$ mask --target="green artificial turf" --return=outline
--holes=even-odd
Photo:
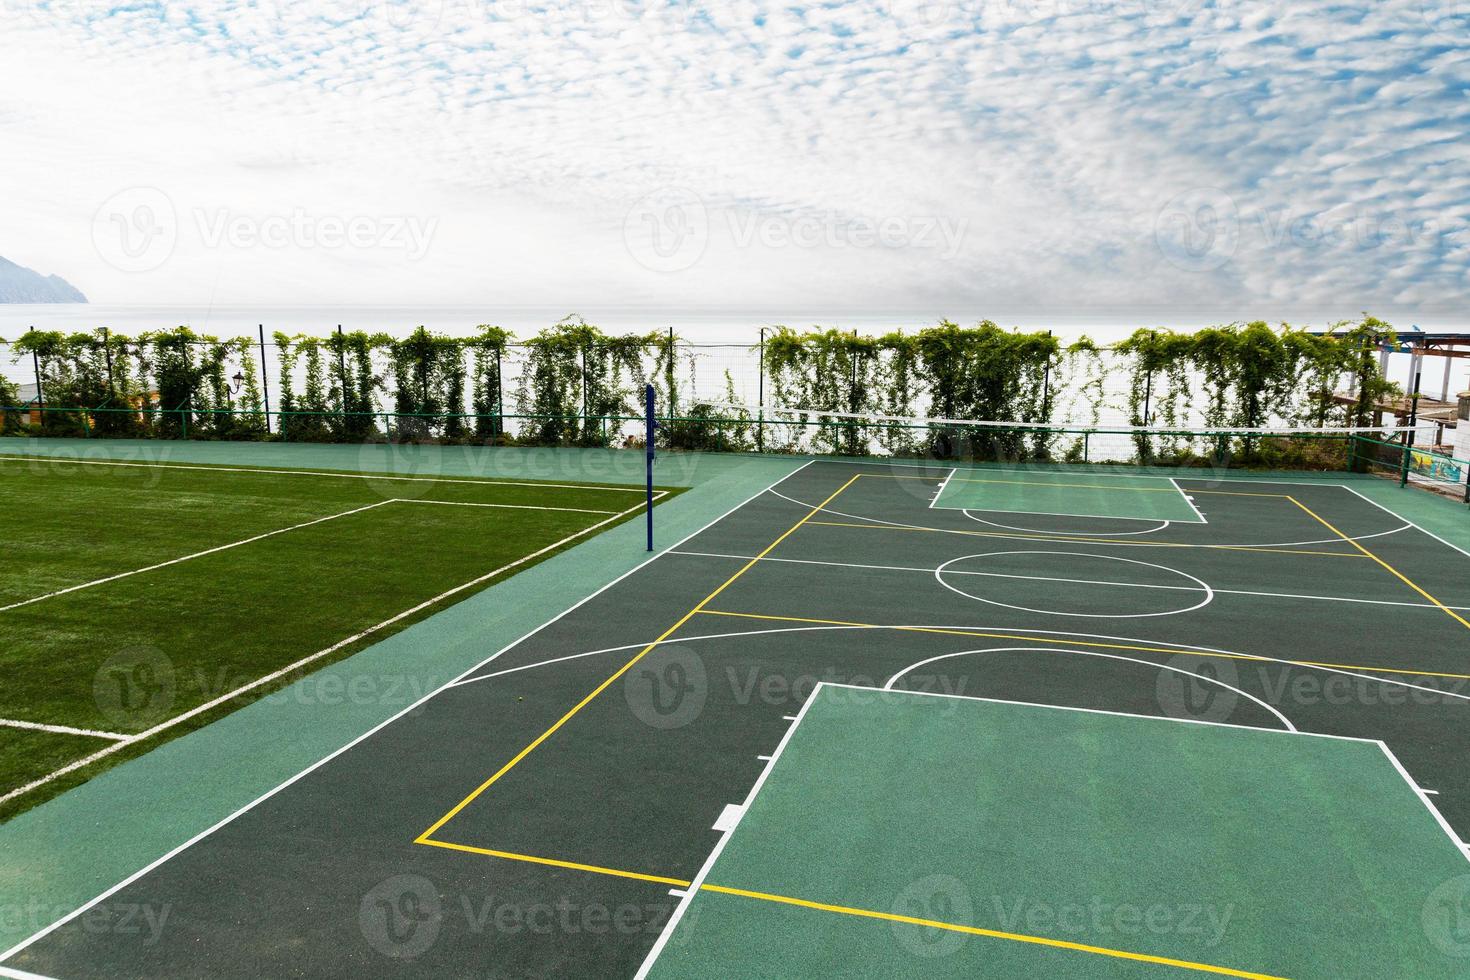
[[[331,652],[289,674],[116,752],[87,768],[86,776],[195,727],[312,669],[317,669],[589,536],[557,544],[604,521],[621,524],[644,498],[627,488],[478,481],[417,480],[202,467],[86,465],[0,458],[0,513],[6,514],[0,584],[0,719],[129,735],[143,733],[321,651]],[[0,726],[0,796],[111,743],[101,738]],[[4,816],[40,802],[73,777],[0,804]],[[544,549],[548,552],[446,598],[433,599]]]

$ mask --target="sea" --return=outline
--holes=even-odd
[[[203,303],[162,305],[48,304],[0,304],[0,340],[12,340],[29,329],[83,331],[104,327],[127,336],[184,324],[199,333],[221,337],[256,336],[262,325],[268,338],[274,331],[325,336],[338,328],[403,335],[420,325],[450,336],[471,335],[480,324],[495,324],[523,338],[574,315],[612,334],[672,329],[692,345],[729,345],[729,357],[711,356],[711,366],[718,370],[734,365],[739,376],[751,359],[738,349],[757,345],[762,329],[783,325],[796,329],[833,328],[875,335],[900,328],[911,332],[947,319],[965,326],[986,319],[1021,331],[1050,330],[1065,344],[1086,335],[1101,345],[1123,339],[1142,326],[1187,330],[1248,319],[1321,327],[1360,316],[1355,310],[1309,312],[1289,317],[1271,317],[1260,311],[1156,310],[1134,314],[1111,312],[1105,314],[933,309],[911,309],[876,312],[835,309],[783,310],[699,310],[611,307],[578,309],[457,305],[428,306],[286,305],[218,306]],[[1424,366],[1422,387],[1426,394],[1437,397],[1442,387],[1452,391],[1470,389],[1470,359],[1450,363],[1447,375],[1436,358]],[[1420,328],[1432,332],[1461,332],[1470,338],[1470,317],[1428,319],[1386,311],[1377,314],[1400,329]],[[18,383],[31,381],[30,364],[14,360],[5,344],[0,346],[0,374]],[[1409,356],[1395,354],[1390,360],[1389,377],[1408,388]],[[742,391],[748,379],[738,377]]]

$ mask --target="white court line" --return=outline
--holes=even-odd
[[[55,980],[55,978],[50,977],[6,967],[0,965],[0,977],[9,978],[9,980]]]
[[[509,570],[643,508],[645,504],[641,502],[624,511],[565,537],[538,550],[424,601],[387,619],[269,674],[256,679],[231,691],[104,749],[75,761],[36,780],[1,795],[0,804],[7,802],[73,771],[100,760],[128,745],[144,740],[224,703],[239,695],[269,683],[438,603],[451,596],[480,584]]]
[[[675,548],[723,520],[776,485],[806,468],[813,460],[809,461],[738,503],[722,514],[678,541],[668,549],[646,559],[483,660],[471,666],[450,682],[426,694],[396,713],[177,846],[83,904],[1,953],[0,961],[6,960],[81,915],[236,819],[418,708],[434,696],[582,606]]]
[[[891,676],[883,687],[883,691],[895,691],[894,683],[911,671],[944,660],[980,654],[1018,652],[1040,652],[1065,653],[1123,661],[1174,672],[1216,685],[1243,697],[1258,705],[1281,721],[1287,731],[1299,731],[1288,717],[1274,706],[1242,689],[1232,686],[1217,678],[1176,667],[1112,653],[1056,647],[992,647],[946,653],[911,664]],[[907,688],[898,692],[905,693]]]
[[[1151,517],[1129,517],[1114,515],[1082,514],[1067,512],[1052,512],[1029,510],[1013,510],[993,508],[982,508],[971,505],[967,507],[941,506],[929,509],[959,511],[966,514],[969,510],[979,510],[985,513],[1045,516],[1052,516],[1090,520],[1148,521],[1155,524],[1162,519]],[[1164,523],[1187,525],[1206,524],[1206,520],[1191,520],[1175,519]],[[1069,532],[1035,532],[1039,533],[1071,533]],[[1144,533],[1142,532],[1122,532],[1126,533]]]
[[[1258,597],[1330,601],[1403,607],[1439,611],[1444,608],[1460,611],[1470,611],[1470,606],[1439,606],[1427,603],[1317,595],[1213,588],[1214,593]],[[994,572],[948,570],[946,574],[1023,580],[1192,592],[1202,591],[1199,587],[1138,583],[1116,582]],[[767,556],[759,561],[824,566],[934,574],[938,569],[913,566],[897,566],[781,558]],[[682,556],[703,557],[747,561],[756,560],[754,556],[684,551],[670,552]]]
[[[943,587],[966,598],[1002,607],[1040,615],[1058,615],[1085,618],[1149,618],[1188,613],[1204,607],[1213,601],[1215,593],[1209,584],[1195,576],[1164,565],[1105,555],[1105,559],[1171,572],[1196,583],[1199,588],[1188,591],[1203,592],[1203,598],[1193,606],[1157,612],[1111,614],[1107,613],[1085,613],[1028,607],[968,593],[945,581],[944,577],[949,565],[965,560],[1016,555],[1047,555],[1063,557],[1101,557],[1078,552],[1044,551],[1002,551],[989,553],[966,555],[951,559],[934,570],[934,579]]]
[[[1462,858],[1470,860],[1470,854],[1466,853],[1466,846],[1435,806],[1420,789],[1404,767],[1383,740],[1297,730],[1270,729],[1226,723],[1164,716],[1142,715],[1097,709],[1055,705],[925,691],[885,691],[860,685],[821,681],[815,687],[809,702],[815,699],[819,691],[826,686],[887,693],[963,700],[1093,714],[1234,729],[1288,736],[1308,737],[1375,745],[1385,754],[1396,770],[1431,814],[1441,829],[1455,845]]]
[[[319,524],[339,518],[356,514],[395,502],[390,499],[267,532],[226,544],[144,567],[116,574],[62,589],[0,607],[1,613],[62,595],[177,564],[194,559],[245,545],[291,531]]]
[[[673,931],[702,887],[711,869],[738,827],[738,820],[721,837],[706,859],[688,888],[685,896],[678,904],[635,975],[634,980],[645,980],[654,963],[665,947]],[[822,682],[818,682],[811,694],[804,702],[759,776],[741,806],[740,819],[744,818],[813,703],[822,689]]]
[[[1470,695],[1411,683],[1395,678],[1306,662],[1181,643],[1071,631],[979,626],[952,626],[929,624],[870,625],[855,624],[851,625],[814,625],[770,628],[688,636],[665,642],[691,644],[701,641],[792,633],[855,630],[952,630],[957,631],[1022,633],[1048,637],[1081,637],[1091,640],[1106,640],[1175,648],[1175,654],[1218,655],[1342,675],[1459,700],[1470,701]],[[637,642],[542,660],[488,674],[460,677],[430,695],[505,675],[598,655],[642,648],[651,641]]]
[[[1293,542],[1261,542],[1246,544],[1229,544],[1170,542],[1125,542],[1102,539],[1092,540],[1095,536],[1085,536],[1088,540],[1072,539],[1074,543],[1094,543],[1099,546],[1144,548],[1174,547],[1198,549],[1231,550],[1273,548],[1284,548],[1314,545],[1340,544],[1344,541],[1360,541],[1400,532],[1415,526],[1407,522],[1397,528],[1369,534]],[[866,522],[879,527],[904,528],[967,536],[984,536],[1016,539],[1017,535],[992,532],[909,524],[888,519],[867,517],[803,502],[771,489],[772,494],[794,504],[824,513]],[[1031,540],[1067,540],[1068,531],[1049,532],[1033,530]]]
[[[1169,527],[1172,522],[1167,520],[1157,521],[1158,526],[1150,529],[1127,531],[1093,532],[1073,531],[1058,532],[1003,524],[999,522],[989,521],[977,516],[968,508],[960,508],[961,512],[970,519],[979,523],[1006,530],[1035,534],[1062,533],[1077,537],[1115,537],[1138,536],[1155,533]]]
[[[952,468],[942,481],[930,501],[927,509],[934,509],[944,492],[949,483],[958,471],[958,468]]]
[[[1351,486],[1338,485],[1361,499],[1400,520],[1404,521],[1406,525],[1420,531],[1428,536],[1461,554],[1470,557],[1470,552],[1463,548],[1448,541],[1436,534],[1411,521],[1384,505],[1364,495]]]
[[[620,513],[615,511],[533,505],[446,501],[419,499],[396,498],[389,502],[400,503],[466,507],[567,512],[606,515]],[[655,494],[655,500],[666,494],[666,490]]]
[[[20,720],[0,718],[0,727],[7,727],[19,729],[32,730],[60,734],[93,737],[117,741],[128,741],[132,737],[128,735],[97,730],[74,728],[68,726],[30,722]]]
[[[1470,860],[1466,843],[1460,838],[1429,797],[1428,793],[1415,782],[1400,761],[1383,740],[1377,740],[1378,745],[1400,775],[1431,814],[1439,826],[1456,845],[1462,857]]]
[[[634,493],[644,494],[647,488],[594,484],[564,484],[523,481],[466,479],[450,477],[418,477],[321,471],[239,467],[204,465],[86,459],[65,456],[0,454],[0,461],[29,461],[71,464],[115,466],[253,474],[258,475],[290,475],[345,479],[380,480],[494,486],[512,486]]]
[[[1193,499],[1179,484],[1177,478],[1169,478],[1169,481],[1185,500],[1187,504],[1194,512],[1199,519],[1198,523],[1207,524],[1208,522],[1204,515],[1198,508]]]

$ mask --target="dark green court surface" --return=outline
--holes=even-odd
[[[1209,523],[1108,513],[1065,516],[933,505],[949,467],[814,460],[594,595],[566,595],[565,612],[518,641],[490,650],[480,617],[445,614],[480,663],[192,840],[171,840],[124,881],[98,876],[94,901],[12,917],[3,968],[67,980],[119,977],[635,977],[644,966],[706,976],[1156,977],[1222,969],[1302,980],[1399,980],[1470,975],[1470,863],[1457,853],[1470,822],[1470,553],[1385,509],[1351,483],[1197,473],[1155,499],[1193,497]],[[1138,718],[975,703],[966,698],[1105,711]],[[949,479],[1011,479],[1015,471],[974,466]],[[887,704],[878,689],[948,695]],[[1075,495],[1095,471],[1058,469]],[[757,785],[788,735],[773,777]],[[73,842],[53,841],[58,862]]]
[[[1172,478],[1096,472],[1072,473],[1028,469],[1011,472],[998,470],[957,472],[943,483],[931,506],[942,509],[973,509],[993,512],[1199,523],[1204,523],[1204,517]]]
[[[1465,872],[1465,859],[1378,743],[989,701],[825,685],[818,690],[653,967],[650,977],[793,976],[1099,977],[1209,973],[1242,977],[1304,976],[1335,962],[1346,976],[1461,978],[1465,966],[1425,942],[1424,914],[1441,883]]]

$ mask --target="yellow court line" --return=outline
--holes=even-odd
[[[1261,656],[1181,648],[1171,648],[1077,640],[1063,633],[1045,636],[999,633],[986,631],[880,624],[702,609],[700,614],[736,618],[890,630],[1025,641],[1035,643],[1048,643],[1158,653],[1273,663],[1285,666],[1306,666],[1355,671],[1368,671],[1420,677],[1434,677],[1470,680],[1470,674],[1437,672],[1433,671],[1270,658]]]
[[[1017,540],[1056,541],[1071,543],[1095,543],[1134,547],[1203,549],[1324,556],[1362,559],[1363,555],[1341,552],[1331,552],[1257,546],[1233,546],[1172,542],[1145,542],[1093,537],[1072,537],[1060,535],[1034,535],[897,525],[880,523],[859,523],[811,520],[806,522],[813,526],[827,526],[953,534]]]
[[[1362,545],[1356,540],[1349,537],[1298,500],[1293,495],[1286,498],[1335,534],[1342,538],[1363,554],[1391,573],[1400,580],[1466,628],[1470,630],[1470,623],[1445,605],[1390,564]]]
[[[634,879],[686,888],[692,883],[686,880],[580,863],[496,850],[436,840],[421,840],[417,843],[458,851],[522,862],[625,878]]]
[[[871,918],[1024,943],[1078,951],[1256,980],[1283,980],[1273,976],[1237,971],[1221,967],[1035,936],[1000,931],[811,901],[791,897],[706,883],[700,884],[700,890],[866,918]],[[433,840],[420,842],[446,849],[534,864],[686,888],[693,882],[675,878]]]
[[[846,915],[887,921],[1081,952],[1251,980],[1285,980],[1273,975],[1237,970],[1219,966],[1022,934],[1011,933],[897,914],[817,902],[796,898],[705,883],[700,890]]]
[[[429,838],[557,731],[607,688],[677,630],[734,582],[857,480],[859,476],[855,475],[778,537],[681,617],[658,637],[588,694],[549,728],[521,750],[509,761],[420,835],[415,843],[432,843]]]

